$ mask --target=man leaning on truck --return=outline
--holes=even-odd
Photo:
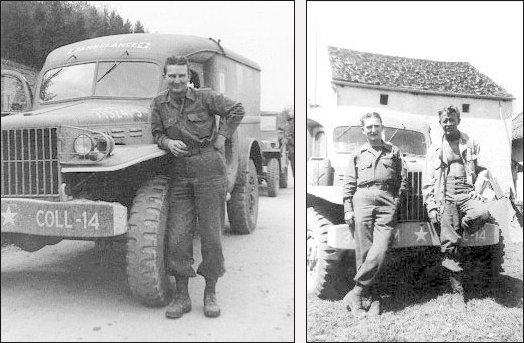
[[[348,308],[355,316],[360,317],[366,315],[361,298],[369,294],[371,286],[375,283],[384,264],[386,254],[390,245],[400,197],[407,187],[407,173],[399,148],[382,140],[383,123],[380,115],[374,111],[364,115],[361,120],[362,130],[368,142],[361,146],[351,155],[348,165],[343,186],[344,218],[354,234],[356,259],[356,274],[354,278],[355,286],[345,297]],[[380,304],[379,297],[374,294],[370,294],[373,300],[367,314],[375,316],[380,314]]]
[[[440,225],[441,252],[443,253],[442,266],[446,268],[453,293],[452,301],[455,308],[464,312],[466,307],[462,282],[463,276],[462,259],[460,247],[463,231],[470,231],[490,219],[488,204],[482,201],[482,197],[475,189],[475,182],[479,172],[486,170],[479,163],[480,146],[457,128],[460,122],[460,113],[457,107],[450,106],[438,111],[439,122],[444,132],[442,139],[434,143],[428,151],[426,159],[426,170],[424,174],[422,190],[429,218],[433,225]]]
[[[209,89],[199,89],[189,88],[190,68],[188,59],[184,57],[168,57],[164,66],[164,74],[168,89],[154,98],[151,105],[151,114],[152,134],[158,146],[172,153],[172,160],[166,173],[170,178],[169,215],[167,228],[168,244],[166,255],[168,273],[174,276],[176,281],[176,295],[166,312],[167,318],[178,318],[191,310],[191,301],[188,290],[188,279],[196,276],[193,266],[193,236],[198,222],[201,239],[202,261],[196,272],[205,278],[206,283],[204,293],[204,314],[209,317],[219,317],[220,312],[215,293],[216,282],[225,272],[221,241],[222,230],[224,223],[227,181],[225,158],[225,142],[237,128],[245,113],[243,105]],[[217,129],[215,114],[221,117],[219,129]]]

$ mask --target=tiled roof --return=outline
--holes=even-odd
[[[522,112],[512,120],[512,140],[515,140],[523,137],[523,117]]]
[[[513,96],[467,62],[444,62],[382,55],[329,46],[328,50],[333,80],[344,81],[352,83],[391,87],[409,90],[419,90],[470,95],[512,98]]]

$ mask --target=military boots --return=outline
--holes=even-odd
[[[346,295],[343,301],[346,305],[348,310],[352,312],[355,317],[360,318],[366,316],[366,312],[363,306],[362,299],[363,286],[356,284],[354,288]]]
[[[461,277],[459,273],[450,273],[450,278],[449,276],[450,283],[452,290],[452,304],[455,309],[461,312],[466,312],[466,306],[464,290]]]
[[[189,277],[181,276],[175,276],[176,284],[176,294],[174,299],[168,307],[165,313],[167,318],[180,318],[183,314],[191,311],[191,300],[189,296],[188,287],[188,283]]]
[[[210,317],[218,317],[220,314],[220,308],[217,302],[216,295],[216,289],[215,291],[217,279],[206,278],[206,284],[204,292],[204,312],[205,316]]]

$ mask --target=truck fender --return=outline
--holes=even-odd
[[[254,161],[257,170],[257,174],[260,175],[262,174],[263,166],[263,158],[261,150],[260,143],[255,138],[251,138],[248,143],[240,152],[239,161],[240,159],[240,166],[247,167],[250,158]]]

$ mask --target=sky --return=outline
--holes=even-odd
[[[109,11],[113,9],[125,19],[129,19],[133,24],[139,19],[150,33],[183,34],[220,39],[223,46],[256,62],[261,68],[261,110],[279,111],[294,104],[294,9],[292,1],[278,2],[266,2],[262,1],[250,2],[218,1],[214,2],[196,1],[146,1],[90,1],[98,7],[108,6]]]
[[[516,98],[514,102],[514,114],[522,113],[523,103],[523,2],[491,2],[366,2],[308,2],[307,7],[307,59],[308,98],[314,98],[315,46],[322,47],[328,45],[366,52],[404,57],[453,62],[468,62],[505,89]]]

